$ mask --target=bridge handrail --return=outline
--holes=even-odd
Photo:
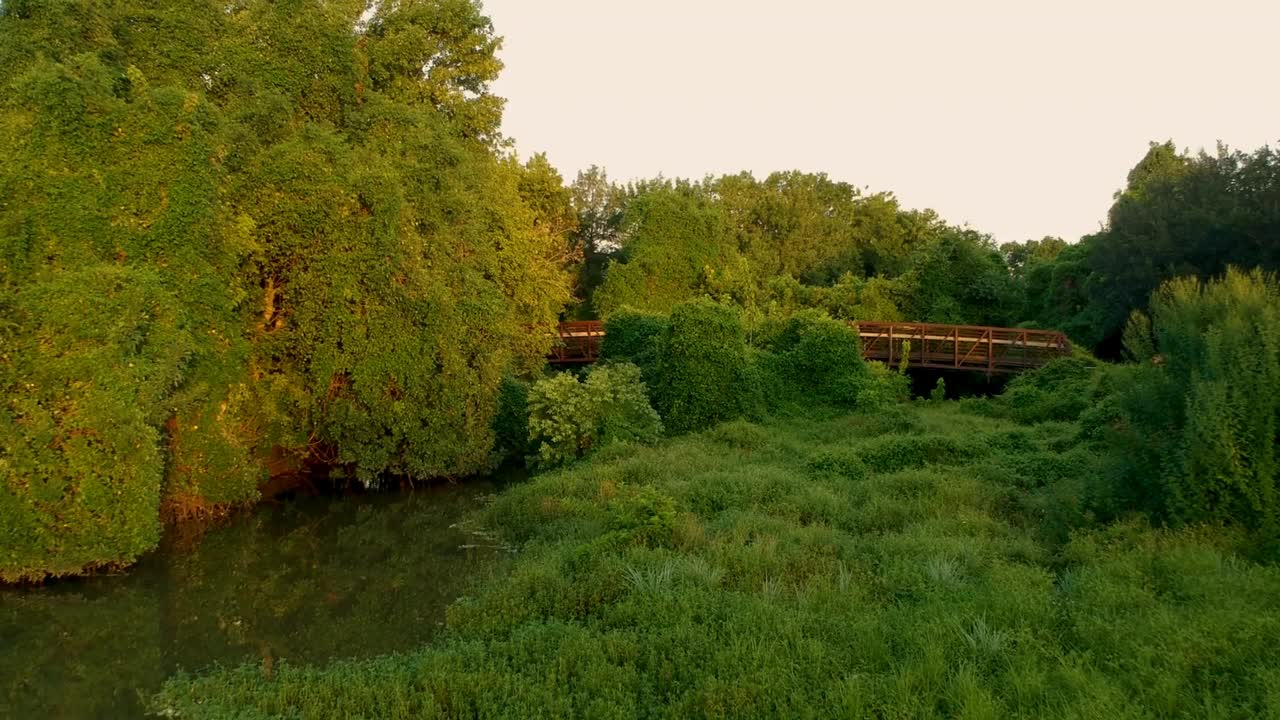
[[[1055,357],[1071,354],[1071,345],[1065,334],[1059,331],[974,325],[892,321],[847,321],[858,330],[862,341],[861,352],[865,358],[894,361],[900,349],[897,342],[919,341],[919,347],[912,347],[908,361],[918,366],[962,370],[984,370],[988,372],[1010,372],[1042,365]],[[555,345],[549,357],[554,363],[590,363],[598,359],[601,341],[605,334],[603,322],[596,320],[566,321],[558,326]]]
[[[879,328],[942,329],[951,332],[959,331],[964,332],[974,332],[982,334],[989,332],[1019,335],[1023,334],[1052,337],[1067,340],[1066,335],[1060,331],[1029,328],[1012,328],[995,326],[965,325],[952,324],[896,321],[849,321],[850,324],[856,326],[860,331],[864,328],[872,329]]]

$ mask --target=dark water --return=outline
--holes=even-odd
[[[446,606],[467,590],[469,579],[502,551],[475,528],[458,522],[496,489],[492,481],[473,481],[394,495],[304,498],[257,508],[208,528],[182,527],[169,531],[160,549],[124,573],[19,590],[0,590],[0,718],[128,718],[142,715],[142,700],[178,669],[199,670],[214,664],[256,663],[267,672],[282,661],[300,664],[410,650],[431,639],[440,629]]]

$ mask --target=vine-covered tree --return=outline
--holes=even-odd
[[[254,499],[269,462],[318,459],[347,465],[368,485],[386,471],[421,476],[460,475],[487,467],[498,384],[507,368],[540,364],[551,328],[569,295],[566,239],[572,216],[558,178],[540,158],[523,166],[500,154],[500,101],[487,87],[500,68],[492,26],[473,0],[160,2],[6,2],[0,17],[0,134],[7,148],[0,165],[0,578],[33,578],[130,560],[156,543],[161,509],[178,516]]]

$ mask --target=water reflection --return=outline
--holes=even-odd
[[[179,668],[197,670],[215,663],[256,662],[269,674],[281,660],[299,664],[409,650],[429,640],[438,631],[447,605],[465,591],[470,577],[499,551],[458,521],[495,489],[490,481],[473,482],[412,493],[344,498],[307,498],[259,508],[192,538],[190,528],[169,534],[160,549],[125,574],[55,584],[44,588],[0,592],[0,717],[131,717],[141,714],[141,699]]]

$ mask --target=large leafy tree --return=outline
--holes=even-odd
[[[175,516],[253,499],[269,464],[316,460],[346,464],[370,485],[385,471],[421,476],[466,474],[487,466],[497,385],[507,367],[540,364],[553,322],[569,296],[565,244],[572,214],[555,172],[537,157],[525,166],[500,155],[500,102],[487,87],[500,68],[492,26],[471,0],[314,0],[160,3],[69,0],[55,3],[10,2],[0,7],[0,133],[7,150],[0,160],[0,385],[0,575],[11,580],[129,560],[155,543],[161,507]]]
[[[1068,268],[1041,271],[1077,288],[1083,283],[1087,303],[1073,316],[1067,317],[1064,303],[1048,301],[1051,314],[1042,319],[1079,328],[1079,339],[1112,355],[1119,353],[1121,333],[1131,310],[1147,308],[1150,295],[1166,280],[1187,275],[1203,279],[1223,273],[1228,266],[1280,269],[1280,157],[1267,146],[1249,154],[1221,147],[1214,153],[1182,154],[1170,143],[1154,144],[1128,175],[1126,188],[1117,194],[1103,230],[1082,240],[1080,252],[1061,255]],[[1033,297],[1033,305],[1046,303]],[[1062,291],[1064,282],[1053,286]]]
[[[995,325],[1008,325],[1016,322],[1022,297],[1002,257],[989,236],[967,229],[946,228],[910,256],[910,268],[901,279],[900,291],[908,317],[914,320],[944,323]]]
[[[593,301],[596,311],[604,317],[622,307],[667,313],[677,304],[706,293],[710,280],[721,268],[735,266],[736,249],[729,242],[723,210],[698,185],[659,185],[641,192],[629,203],[623,221],[629,235],[618,258],[610,262],[603,284],[594,292]]]

